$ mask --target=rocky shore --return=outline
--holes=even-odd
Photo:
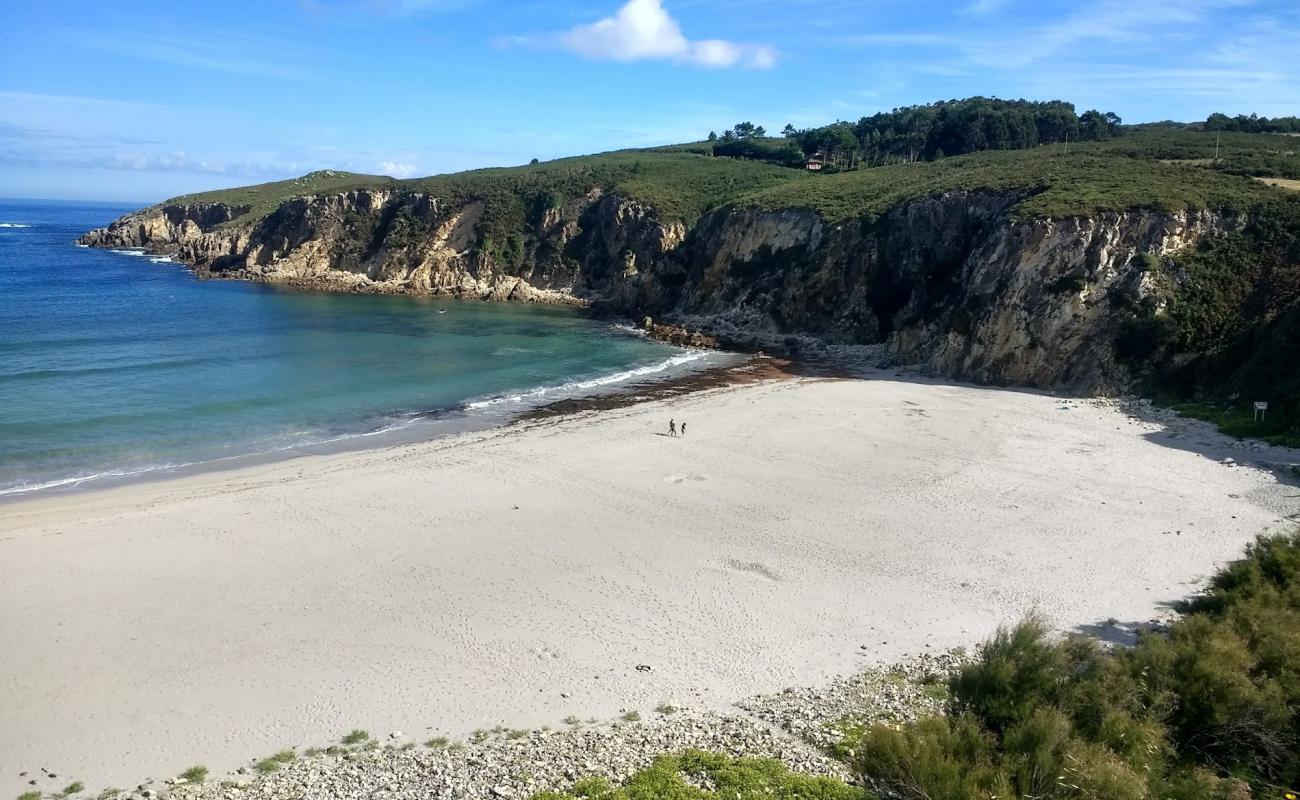
[[[774,758],[796,771],[853,781],[852,769],[835,755],[846,731],[856,725],[876,723],[896,724],[944,711],[945,679],[967,658],[962,650],[919,656],[895,665],[870,669],[817,688],[789,688],[778,694],[751,697],[736,704],[729,714],[662,705],[655,710],[630,710],[614,721],[568,719],[557,724],[558,729],[476,731],[468,741],[453,741],[430,730],[421,734],[391,732],[362,737],[354,735],[327,745],[286,751],[273,758],[255,760],[233,772],[194,783],[181,778],[150,780],[118,795],[122,800],[242,800],[381,798],[385,800],[526,798],[543,791],[568,789],[580,778],[601,777],[617,783],[649,765],[659,755],[696,749],[736,756]]]

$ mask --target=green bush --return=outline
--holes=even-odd
[[[355,729],[345,735],[340,741],[344,745],[350,746],[362,744],[367,741],[370,737],[369,733],[363,729]]]
[[[874,800],[865,790],[830,778],[812,776],[791,772],[778,761],[769,759],[739,758],[698,751],[688,751],[681,754],[657,757],[650,767],[635,774],[622,785],[615,787],[599,777],[579,780],[569,793],[545,793],[536,796],[536,800],[702,800]]]
[[[854,744],[854,763],[866,783],[892,795],[911,800],[955,800],[980,797],[1091,798],[1114,800],[1150,798],[1247,800],[1252,792],[1269,797],[1300,779],[1300,539],[1300,534],[1259,540],[1242,560],[1217,574],[1205,595],[1188,604],[1187,613],[1165,634],[1146,634],[1129,650],[1105,651],[1077,637],[1053,643],[1042,621],[1033,618],[994,636],[978,659],[951,680],[951,714],[893,729],[883,725],[867,729]]]
[[[197,765],[182,772],[179,777],[190,783],[203,783],[206,779],[209,773],[208,767]]]

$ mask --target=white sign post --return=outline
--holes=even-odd
[[[1261,422],[1264,420],[1269,403],[1261,400],[1253,403],[1254,411],[1254,421]]]

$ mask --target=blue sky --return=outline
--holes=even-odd
[[[1064,100],[1118,113],[1127,121],[1202,119],[1210,112],[1300,115],[1300,4],[1293,0],[962,0],[584,0],[572,3],[465,0],[55,1],[0,1],[0,196],[152,201],[189,191],[280,179],[323,168],[412,176],[628,147],[697,139],[744,119],[775,129],[849,119],[901,105],[974,95]]]

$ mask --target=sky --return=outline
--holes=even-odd
[[[478,0],[184,0],[3,0],[0,4],[0,196],[150,202],[187,192],[276,180],[326,168],[409,177],[616,149],[695,140],[745,120],[777,130],[787,124],[806,127],[918,103],[976,95],[1067,101],[1119,114],[1126,122],[1204,119],[1210,112],[1300,115],[1300,3],[1295,0],[814,0],[581,0],[570,3]]]

